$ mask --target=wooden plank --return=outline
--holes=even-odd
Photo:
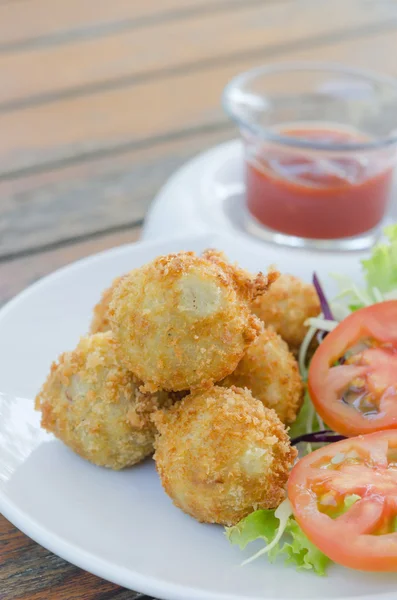
[[[131,30],[113,35],[68,43],[53,47],[42,47],[0,55],[1,88],[0,93],[0,108],[10,107],[42,99],[56,98],[64,92],[75,93],[79,90],[89,90],[104,84],[125,84],[125,78],[131,81],[144,77],[161,77],[173,70],[198,64],[213,65],[217,61],[256,51],[265,52],[272,49],[306,40],[310,37],[326,36],[334,33],[343,36],[346,31],[393,21],[397,24],[397,10],[383,3],[369,3],[363,8],[363,0],[333,0],[332,4],[319,1],[312,5],[309,16],[303,9],[300,2],[291,1],[281,3],[250,6],[240,3],[233,10],[223,11],[218,14],[206,14],[172,22],[163,22],[138,30]]]
[[[0,515],[0,580],[1,584],[0,595],[1,600],[66,600],[126,600],[143,599],[141,595],[127,590],[98,578],[68,563],[37,544],[31,540]]]
[[[136,241],[139,238],[141,227],[137,227],[121,232],[102,236],[97,238],[71,245],[66,245],[57,249],[10,261],[4,263],[0,263],[0,305],[2,305],[23,289],[45,275],[61,267],[77,260],[98,252],[124,244]],[[1,564],[1,552],[0,550],[0,566]]]
[[[265,51],[262,56],[253,61],[245,58],[235,59],[232,64],[172,76],[165,80],[156,80],[115,90],[105,91],[0,115],[0,174],[44,165],[53,164],[66,159],[78,159],[98,153],[133,146],[139,147],[142,143],[191,129],[198,130],[203,127],[217,126],[227,121],[220,106],[221,93],[228,80],[239,72],[264,62],[267,55]],[[271,57],[273,62],[289,59],[312,59],[348,62],[353,65],[377,69],[397,75],[397,64],[394,59],[397,40],[397,29],[372,36],[360,36],[342,42],[322,45],[320,40],[317,47],[303,50],[285,51]]]
[[[40,247],[130,223],[143,217],[150,202],[156,192],[174,170],[192,155],[231,136],[232,128],[189,137],[187,133],[179,139],[167,142],[165,138],[159,143],[143,148],[88,161],[83,163],[6,181],[0,182],[0,257]],[[219,95],[224,83],[233,72],[229,67],[191,76],[188,82],[185,78],[175,78],[173,89],[177,91],[176,98],[183,96],[183,101],[177,106],[179,113],[170,110],[171,98],[165,103],[166,89],[157,88],[157,96],[153,92],[153,85],[145,86],[146,94],[141,90],[141,107],[150,102],[150,95],[162,114],[163,122],[157,121],[157,126],[163,134],[174,127],[204,125],[211,117],[213,124],[226,123],[219,106]],[[375,36],[371,39],[364,38],[315,49],[318,59],[339,60],[349,56],[349,63],[388,70],[395,74],[397,69],[393,59],[397,38],[397,32],[393,32]],[[310,58],[311,50],[293,53],[296,59]],[[128,110],[132,121],[139,126],[139,120],[133,111]],[[87,125],[81,116],[79,123],[84,128],[88,140]],[[45,130],[46,122],[43,116],[40,126]],[[0,118],[0,125],[5,127],[8,123]],[[156,128],[152,128],[151,135],[156,137]],[[241,63],[233,68],[241,71]],[[199,93],[200,88],[206,90],[204,95]],[[62,120],[62,113],[58,113],[58,121]],[[40,127],[35,134],[40,139]],[[32,119],[28,128],[35,125]],[[144,122],[146,129],[151,123]]]
[[[109,2],[101,0],[19,0],[0,5],[0,47],[27,45],[31,42],[42,44],[56,42],[63,39],[67,40],[76,37],[91,36],[118,29],[143,25],[151,22],[183,16],[190,12],[199,12],[203,10],[215,10],[230,6],[241,0],[163,0],[159,2],[155,0],[149,0],[145,3],[141,0],[113,0]],[[248,4],[253,0],[246,0]]]
[[[154,195],[174,170],[193,155],[230,137],[232,128],[225,132],[204,133],[194,137],[161,144],[143,150],[127,152],[117,156],[105,158],[26,177],[0,183],[0,257],[97,232],[105,229],[117,227],[142,219]]]

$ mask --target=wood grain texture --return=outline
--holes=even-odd
[[[367,3],[364,9],[362,0],[336,0],[332,2],[321,0],[311,3],[310,20],[299,2],[291,0],[279,3],[249,6],[239,3],[229,9],[218,14],[197,15],[170,23],[163,21],[147,27],[107,36],[67,43],[54,47],[44,47],[0,55],[0,72],[3,76],[0,91],[0,108],[23,106],[29,103],[58,98],[62,93],[74,94],[96,89],[102,85],[115,86],[138,80],[162,77],[175,70],[188,69],[191,65],[204,64],[210,66],[220,60],[232,60],[241,53],[260,52],[264,54],[283,45],[295,44],[314,36],[327,36],[336,32],[342,36],[348,31],[370,25],[374,27],[382,23],[397,22],[397,8],[393,10],[382,3]]]
[[[141,220],[154,196],[172,173],[193,155],[231,137],[231,129],[224,132],[211,132],[155,145],[148,148],[54,170],[0,183],[0,260],[8,256],[82,237],[102,231],[126,226]]]
[[[70,263],[90,255],[124,244],[131,243],[139,239],[141,228],[137,226],[120,232],[97,237],[83,242],[65,245],[55,250],[44,252],[18,259],[0,263],[0,306],[5,303],[22,290],[44,276]],[[0,554],[0,565],[1,563],[1,552]]]
[[[0,50],[12,47],[49,44],[55,44],[81,37],[88,37],[102,34],[117,29],[142,26],[152,21],[173,20],[192,11],[198,13],[204,10],[211,10],[214,6],[222,9],[242,0],[164,0],[146,0],[113,0],[109,3],[105,0],[28,0],[15,0],[0,5]]]
[[[141,594],[127,590],[96,577],[68,563],[37,544],[31,540],[0,515],[0,600],[136,600],[144,598]]]
[[[158,80],[63,100],[18,111],[0,114],[0,176],[16,176],[22,169],[43,168],[67,160],[77,161],[84,157],[107,153],[124,148],[136,147],[165,136],[171,136],[187,130],[198,131],[203,127],[217,126],[228,121],[220,106],[221,93],[228,80],[241,71],[263,63],[265,54],[255,59],[236,58],[233,63],[171,76],[165,80]],[[353,39],[327,44],[324,35],[317,40],[315,47],[302,50],[280,49],[276,56],[272,56],[273,63],[289,59],[312,59],[314,54],[317,60],[346,61],[353,65],[381,70],[393,75],[397,74],[397,64],[394,59],[397,42],[397,30],[392,23],[393,29],[375,35],[356,33]]]

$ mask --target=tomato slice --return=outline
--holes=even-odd
[[[386,429],[397,428],[397,301],[388,301],[358,310],[350,315],[328,334],[316,351],[310,364],[308,382],[309,392],[318,413],[328,426],[347,437]]]
[[[315,451],[298,461],[291,472],[288,484],[288,494],[295,518],[311,542],[332,560],[346,567],[369,571],[397,571],[397,430],[390,430],[347,439],[334,443]]]

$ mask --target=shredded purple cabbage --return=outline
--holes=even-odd
[[[335,320],[326,297],[319,280],[315,272],[314,271],[313,278],[313,284],[315,288],[320,301],[322,312],[326,320]]]
[[[290,444],[295,445],[301,442],[316,443],[330,443],[340,441],[347,438],[331,430],[324,430],[315,432],[304,434],[292,439]]]

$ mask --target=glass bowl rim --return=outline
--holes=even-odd
[[[260,139],[291,147],[332,152],[346,152],[369,151],[383,148],[397,144],[397,128],[392,130],[391,134],[367,142],[346,142],[338,144],[297,138],[277,133],[273,130],[243,120],[237,116],[230,102],[230,95],[233,89],[240,88],[249,81],[262,76],[280,72],[299,71],[311,71],[336,72],[357,77],[388,86],[394,89],[397,97],[397,78],[370,70],[347,66],[336,62],[310,61],[290,61],[288,62],[274,63],[257,67],[241,73],[230,80],[226,85],[222,94],[222,107],[225,112],[238,126]]]

